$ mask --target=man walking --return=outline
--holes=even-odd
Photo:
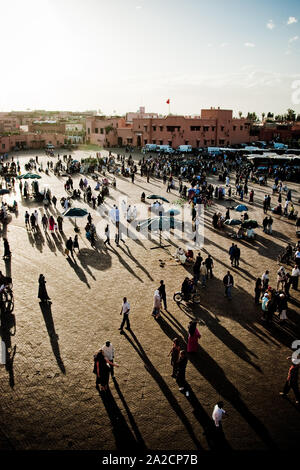
[[[73,251],[73,242],[72,237],[69,237],[69,238],[66,243],[66,253],[69,258],[69,252],[70,252],[72,257],[74,258]]]
[[[233,276],[230,273],[228,270],[227,275],[225,275],[223,279],[223,283],[225,288],[225,292],[224,296],[228,298],[230,300],[232,300],[232,293],[231,295],[232,288],[234,284]]]
[[[105,245],[107,244],[110,245],[110,233],[109,224],[107,224],[105,230],[106,241],[105,239],[104,244]]]
[[[199,282],[198,281],[200,277],[200,269],[203,259],[201,256],[201,255],[200,251],[197,256],[193,267],[193,271],[195,282]]]
[[[25,216],[25,227],[28,228],[30,224],[29,223],[30,216],[27,210],[26,209]]]
[[[215,406],[212,414],[212,418],[217,428],[222,429],[222,423],[221,423],[223,415],[225,414],[225,410],[223,409],[224,403],[221,401],[219,401]]]
[[[158,289],[159,293],[164,305],[164,309],[167,311],[167,305],[166,296],[165,285],[163,280],[161,280],[160,283],[160,285]]]
[[[207,273],[210,273],[210,279],[212,279],[213,275],[212,268],[214,267],[213,264],[213,260],[210,254],[209,254],[205,261],[206,266],[207,270]],[[208,274],[207,275],[208,277]]]
[[[279,393],[281,396],[286,397],[291,388],[293,389],[295,396],[296,400],[296,404],[299,404],[300,400],[300,396],[298,384],[299,366],[297,359],[292,359],[292,364],[289,369],[287,378],[283,391]],[[290,357],[286,358],[290,360]]]
[[[300,275],[300,271],[298,266],[296,264],[292,270],[291,280],[292,284],[292,288],[295,290],[299,289],[298,288],[298,280]]]
[[[129,319],[130,309],[130,305],[125,296],[123,299],[123,302],[120,314],[121,316],[123,313],[123,319],[119,329],[120,331],[121,334],[124,326],[126,322],[126,326],[127,325],[125,328],[129,330],[130,330],[130,323]]]
[[[240,248],[236,245],[238,244],[235,244],[234,257],[234,267],[238,267],[239,266],[240,252]]]
[[[235,246],[233,242],[232,245],[229,250],[229,254],[231,263],[231,266],[233,266],[233,262],[235,257]]]
[[[110,362],[114,362],[115,349],[110,341],[106,341],[106,343],[102,346],[101,350],[102,349],[104,357],[110,361]],[[110,367],[111,377],[114,378],[114,367]]]

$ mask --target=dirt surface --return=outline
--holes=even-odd
[[[128,240],[118,248],[112,240],[112,247],[105,248],[102,241],[97,241],[97,251],[91,247],[84,234],[85,219],[76,221],[82,229],[79,238],[81,253],[69,262],[64,254],[65,239],[74,235],[74,222],[64,221],[62,237],[44,233],[40,221],[40,236],[35,236],[25,228],[24,213],[38,208],[40,219],[43,212],[41,205],[21,200],[18,185],[15,194],[3,198],[8,201],[17,199],[19,206],[18,216],[12,215],[7,228],[7,236],[12,250],[11,273],[13,278],[15,329],[2,324],[2,335],[10,354],[6,366],[0,366],[0,449],[84,449],[89,450],[142,448],[172,450],[210,449],[215,447],[208,434],[212,409],[221,397],[228,416],[223,425],[227,445],[234,450],[286,449],[297,448],[300,435],[299,413],[292,390],[287,400],[278,396],[287,376],[292,340],[300,339],[299,322],[299,293],[291,290],[287,325],[279,326],[277,318],[269,329],[261,320],[261,308],[254,304],[254,280],[268,268],[270,272],[271,285],[276,286],[277,256],[289,240],[295,242],[295,222],[274,215],[273,235],[264,234],[261,227],[263,217],[262,202],[264,195],[272,193],[270,180],[266,188],[254,184],[254,206],[249,205],[247,196],[244,201],[249,208],[249,218],[258,219],[257,239],[253,242],[240,241],[241,255],[240,269],[231,268],[228,253],[232,240],[228,235],[232,229],[216,231],[212,228],[211,216],[217,210],[224,212],[229,203],[214,204],[205,213],[205,241],[202,254],[210,253],[214,260],[214,277],[201,292],[201,306],[177,305],[172,298],[190,269],[177,264],[172,256],[178,246],[185,246],[184,242],[171,238],[169,248],[151,250],[159,240]],[[181,394],[173,377],[168,354],[174,337],[179,337],[183,345],[187,340],[188,322],[194,318],[198,319],[201,336],[198,353],[190,357],[186,375],[190,390],[189,398]],[[161,194],[172,202],[178,200],[178,189],[168,193],[161,180],[153,179],[149,183],[138,174],[133,185],[129,179],[117,176],[117,190],[112,189],[105,203],[108,208],[126,194],[130,204],[139,203],[141,192]],[[115,360],[121,365],[115,370],[116,382],[110,381],[111,398],[103,399],[96,390],[93,369],[93,355],[106,340],[111,340],[116,350]],[[163,310],[161,319],[156,322],[152,316],[153,294],[162,278],[166,283],[168,312]],[[121,302],[125,294],[131,304],[131,332],[119,333]],[[43,174],[39,187],[48,185],[57,197],[65,194],[63,184],[66,179]],[[42,308],[37,297],[39,273],[45,274],[52,305]],[[225,299],[222,280],[228,269],[232,271],[235,282],[232,302]],[[299,186],[289,183],[295,203],[300,198]],[[35,152],[14,155],[23,165]],[[77,160],[93,152],[75,151],[74,155]],[[90,211],[96,222],[101,216],[90,207]],[[48,157],[39,152],[45,168]],[[78,188],[79,176],[74,176],[74,187]],[[1,272],[10,266],[2,261]],[[209,181],[216,185],[218,178],[210,177]],[[271,206],[277,205],[277,197],[273,196]],[[77,206],[87,207],[82,200]],[[55,218],[59,213],[51,208]],[[95,183],[88,177],[93,189]]]

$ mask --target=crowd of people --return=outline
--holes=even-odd
[[[65,155],[62,160],[58,157],[58,162],[48,161],[45,169],[59,176],[66,171],[67,178],[63,185],[66,195],[59,200],[64,211],[70,208],[74,199],[81,200],[94,209],[102,205],[109,194],[109,186],[116,188],[116,177],[108,179],[105,175],[105,170],[118,175],[116,162],[120,163],[120,175],[131,178],[133,185],[140,166],[140,177],[146,177],[148,183],[151,178],[160,178],[165,186],[167,193],[174,191],[190,205],[191,219],[195,227],[199,218],[200,206],[207,211],[215,201],[219,204],[227,198],[238,197],[243,203],[247,197],[249,204],[254,204],[254,190],[248,187],[250,182],[259,182],[259,175],[239,156],[232,157],[225,161],[208,156],[189,163],[181,157],[156,156],[144,157],[137,164],[130,154],[126,162],[125,156],[103,158],[101,169],[104,175],[100,181],[97,175],[93,189],[86,175],[81,174],[78,189],[74,187],[74,181],[71,175],[76,172],[82,173],[83,167],[80,163]],[[271,325],[277,311],[280,325],[288,320],[288,302],[290,298],[290,288],[297,290],[300,271],[300,248],[298,243],[295,254],[288,249],[287,254],[294,263],[291,273],[282,265],[277,273],[277,285],[271,287],[268,269],[255,281],[254,300],[257,305],[261,304],[263,324]],[[181,289],[184,301],[188,301],[193,292],[201,287],[204,292],[209,283],[214,283],[214,260],[210,252],[203,258],[201,252],[196,253],[191,250],[178,247],[174,256],[184,265],[189,264],[192,278],[186,276],[182,282]],[[192,320],[189,325],[187,342],[184,348],[178,337],[174,338],[169,355],[171,359],[172,377],[176,379],[179,390],[189,396],[186,378],[186,372],[189,356],[198,352],[198,342],[202,336],[197,321]],[[26,210],[25,215],[25,225],[28,231],[38,232],[40,218],[44,232],[63,233],[63,215],[57,209],[56,216],[46,210],[52,205],[56,209],[57,199],[48,187],[43,193],[44,212],[40,213],[36,208],[31,214]],[[114,378],[114,368],[120,366],[115,361],[115,349],[109,340],[94,354],[94,369],[97,391],[107,392],[109,388],[109,377]],[[105,228],[104,246],[111,244],[110,224],[116,226],[115,244],[119,247],[119,242],[123,241],[120,230],[121,213],[129,223],[137,219],[138,211],[136,205],[129,205],[123,200],[120,205],[113,204],[109,211],[109,220]],[[272,209],[273,214],[285,215],[290,219],[297,216],[292,200],[291,190],[284,186],[285,171],[279,169],[275,175],[272,198],[278,193],[278,206]],[[151,314],[155,320],[160,321],[162,308],[167,311],[167,297],[165,284],[162,279],[154,292]],[[271,208],[271,196],[266,194],[262,205],[263,215],[262,225],[264,234],[272,235],[273,217],[267,213]],[[297,380],[298,366],[292,362],[284,389],[281,393],[285,396],[292,387],[299,403],[299,394]],[[122,318],[119,330],[123,333],[124,329],[131,330],[130,316],[131,308],[128,299],[124,296],[120,314]],[[67,238],[65,242],[65,255],[69,258],[80,254],[79,238],[77,232],[74,237]],[[231,302],[235,280],[232,271],[228,270],[222,280],[225,297]],[[237,243],[233,243],[228,251],[231,267],[238,271],[240,267],[241,250]],[[93,217],[88,213],[85,235],[92,247],[96,246],[97,235]],[[20,180],[19,187],[21,195],[25,198],[40,191],[38,181],[33,181],[31,187],[27,181]],[[230,220],[230,211],[227,207],[224,215],[217,210],[212,217],[212,226],[218,230],[225,225],[226,220]],[[47,292],[45,275],[41,274],[38,281],[39,285],[38,297],[41,302],[51,302]],[[224,402],[220,401],[214,407],[212,417],[216,427],[219,427],[224,413]],[[254,232],[251,226],[246,230],[242,225],[237,232],[237,239],[247,238],[254,239]],[[10,172],[21,173],[20,163],[2,164],[2,171]],[[163,204],[157,200],[149,207],[154,214],[164,214],[165,210]],[[36,156],[36,161],[29,161],[27,169],[43,171],[43,166]],[[4,257],[11,256],[8,240],[4,238]],[[208,177],[219,174],[219,182],[214,185],[208,181]],[[267,184],[267,178],[274,176],[270,171],[263,179],[263,184]],[[242,224],[249,219],[246,211],[241,220]],[[231,184],[232,171],[235,171],[235,184]],[[7,215],[7,207],[2,203],[2,212]],[[286,198],[283,210],[281,205],[283,196]],[[141,199],[145,201],[145,192]]]

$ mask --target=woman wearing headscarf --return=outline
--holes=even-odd
[[[191,321],[189,325],[188,333],[189,332],[187,347],[187,352],[189,353],[193,352],[197,352],[198,348],[198,339],[201,338],[201,334],[199,332],[197,328],[197,322],[195,321]]]
[[[161,303],[161,299],[160,294],[158,289],[156,289],[154,295],[153,310],[152,315],[153,315],[155,319],[159,318],[160,314]]]
[[[110,367],[119,367],[118,363],[114,363],[106,358],[105,357],[102,350],[101,348],[94,356],[94,369],[93,371],[96,375],[96,388],[99,389],[99,383],[101,391],[107,391],[108,386],[109,378]]]
[[[51,300],[49,296],[48,295],[45,284],[47,283],[43,274],[40,274],[38,282],[39,282],[38,298],[42,301],[40,302],[47,302]]]

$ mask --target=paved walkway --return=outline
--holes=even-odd
[[[107,250],[100,241],[96,253],[89,245],[82,229],[79,239],[81,251],[73,263],[64,256],[64,238],[74,236],[73,223],[65,221],[63,237],[49,235],[42,231],[38,238],[24,228],[24,213],[27,208],[32,213],[38,204],[22,201],[17,218],[14,214],[6,232],[12,251],[11,271],[14,285],[16,332],[10,336],[7,327],[3,334],[11,355],[7,365],[0,367],[0,448],[31,449],[124,449],[145,446],[150,449],[211,449],[216,445],[209,432],[210,417],[215,403],[222,397],[229,416],[223,426],[228,447],[239,450],[296,448],[299,438],[299,414],[291,391],[288,401],[279,397],[289,366],[287,359],[293,339],[300,339],[299,322],[299,294],[292,291],[288,324],[282,328],[277,322],[268,331],[262,323],[260,308],[254,305],[254,281],[266,269],[270,269],[272,285],[276,286],[277,256],[289,239],[296,242],[294,222],[274,215],[273,236],[265,235],[259,227],[255,243],[241,242],[241,261],[239,269],[232,269],[235,281],[232,303],[224,298],[222,279],[230,265],[228,251],[232,241],[226,234],[229,228],[220,233],[212,230],[211,215],[220,206],[215,204],[208,210],[205,222],[205,244],[202,253],[211,253],[215,262],[214,277],[202,291],[201,307],[194,309],[177,306],[171,298],[188,273],[185,267],[177,265],[171,256],[182,242],[172,239],[170,249],[149,250],[158,242],[128,240],[117,249],[114,243]],[[188,324],[191,318],[198,319],[201,336],[199,351],[188,363],[187,378],[190,388],[190,397],[183,396],[171,375],[170,361],[167,355],[175,336],[186,342]],[[116,361],[121,365],[116,371],[116,382],[110,384],[112,398],[103,401],[96,390],[93,369],[93,354],[108,338],[116,348]],[[137,176],[133,185],[129,179],[117,177],[117,190],[112,190],[108,203],[109,207],[126,193],[130,204],[139,203],[142,190],[165,195],[171,202],[179,199],[177,190],[167,194],[161,180],[150,180]],[[152,317],[153,294],[161,279],[165,281],[168,299],[168,312],[163,311],[161,320],[157,322]],[[131,303],[132,332],[119,335],[121,301],[125,294]],[[255,205],[249,209],[249,218],[263,219],[262,202],[265,193],[271,193],[271,184],[266,188],[255,185]],[[52,299],[52,306],[41,308],[37,297],[39,273],[46,275],[48,293]],[[63,183],[66,179],[43,175],[40,185],[47,184],[58,198],[64,194]],[[291,183],[293,198],[294,202],[299,199],[299,187]],[[24,163],[29,157],[28,151],[19,159]],[[86,223],[83,219],[77,223],[83,228]],[[73,179],[78,188],[79,175]],[[14,197],[20,200],[18,187]],[[84,155],[76,151],[77,160]],[[278,198],[272,197],[272,207]],[[91,209],[92,217],[98,214]],[[0,269],[5,272],[3,261]],[[160,259],[166,263],[160,267]]]

